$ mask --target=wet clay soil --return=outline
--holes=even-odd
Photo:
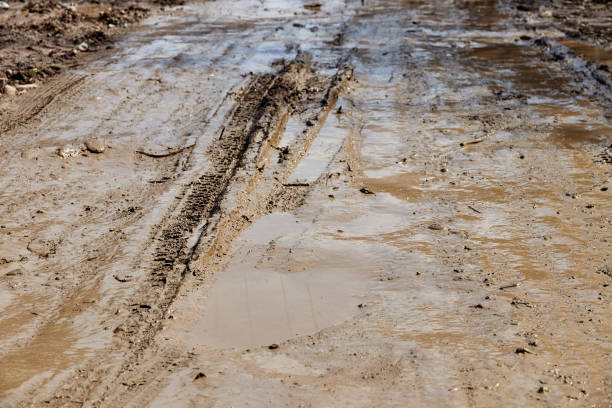
[[[0,141],[2,168],[0,203],[0,406],[171,407],[283,406],[606,407],[612,403],[611,214],[612,135],[610,93],[604,67],[610,67],[609,50],[590,37],[569,37],[561,27],[524,18],[549,18],[545,12],[518,9],[511,1],[336,1],[324,2],[240,0],[192,3],[149,18],[117,44],[113,52],[85,66],[59,75],[40,88],[13,99],[14,106],[33,106],[29,98],[48,97],[32,118],[4,132]],[[105,141],[104,153],[89,152],[83,143],[94,136]]]

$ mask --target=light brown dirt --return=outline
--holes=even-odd
[[[116,44],[115,50],[14,97],[2,96],[0,226],[0,405],[10,407],[41,406],[127,407],[328,406],[477,406],[607,407],[612,403],[611,282],[611,100],[608,51],[592,37],[571,38],[542,11],[521,10],[511,1],[334,1],[323,3],[240,0],[193,3],[150,17]],[[91,153],[85,141],[104,142],[103,153]]]

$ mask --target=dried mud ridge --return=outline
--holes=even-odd
[[[138,366],[142,363],[143,354],[153,345],[153,339],[160,329],[165,318],[172,318],[169,309],[179,290],[185,276],[190,272],[194,275],[207,275],[236,236],[255,219],[278,208],[294,207],[300,204],[308,190],[308,185],[295,187],[285,184],[288,177],[315,138],[328,113],[334,106],[339,94],[352,77],[352,70],[343,58],[338,64],[338,73],[332,77],[321,76],[311,67],[308,55],[299,55],[293,62],[284,65],[276,74],[268,73],[253,75],[235,96],[235,102],[218,133],[218,139],[209,146],[206,156],[210,160],[207,171],[188,184],[177,198],[178,203],[163,225],[157,227],[158,234],[153,240],[148,282],[141,289],[136,301],[129,305],[130,314],[124,324],[115,328],[114,333],[128,349],[128,357],[114,376],[96,366],[81,371],[70,387],[64,387],[65,395],[56,394],[54,402],[61,403],[64,398],[82,398],[92,400],[91,393],[97,394],[100,390],[87,389],[102,380],[107,387],[119,387],[121,392],[131,390],[147,381],[134,381]],[[292,152],[288,155],[278,154],[277,144],[288,120],[293,114],[303,122],[304,128],[294,145],[281,150]],[[234,209],[221,220],[218,213],[231,185],[237,183],[242,193],[233,203]],[[117,390],[111,392],[107,389],[94,400],[100,401],[117,400]],[[192,268],[190,262],[205,252],[207,260]],[[168,361],[182,360],[180,356],[173,355]],[[150,375],[151,367],[147,367],[141,375]],[[183,359],[188,359],[191,353],[184,353]],[[270,162],[269,167],[262,165],[262,161]],[[165,366],[163,359],[157,363]],[[234,179],[246,180],[245,184]]]

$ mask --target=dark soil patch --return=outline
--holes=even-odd
[[[113,1],[97,0],[66,3],[53,0],[33,0],[26,2],[9,1],[9,9],[0,10],[0,84],[26,84],[35,82],[57,73],[77,62],[79,55],[98,50],[106,46],[128,27],[146,17],[150,13],[151,3],[141,4],[137,1]]]

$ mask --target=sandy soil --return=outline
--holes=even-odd
[[[24,60],[47,66],[57,61],[15,34],[15,43],[0,52],[18,57],[2,66],[11,85],[39,84],[0,96],[1,165],[0,190],[0,406],[167,407],[392,406],[439,407],[612,407],[611,245],[612,97],[609,7],[596,2],[438,1],[219,1],[190,3],[151,14],[121,38],[105,34],[104,47],[116,39],[113,49],[69,55],[82,36],[97,29],[105,3],[77,3],[79,25],[65,27],[64,41],[37,31],[32,41],[69,52],[52,76],[12,69]],[[9,23],[26,33],[29,18],[53,19],[71,9],[53,2],[41,16],[30,10],[44,3],[12,3],[8,11],[0,11],[3,36]],[[134,23],[145,15],[124,13]]]

